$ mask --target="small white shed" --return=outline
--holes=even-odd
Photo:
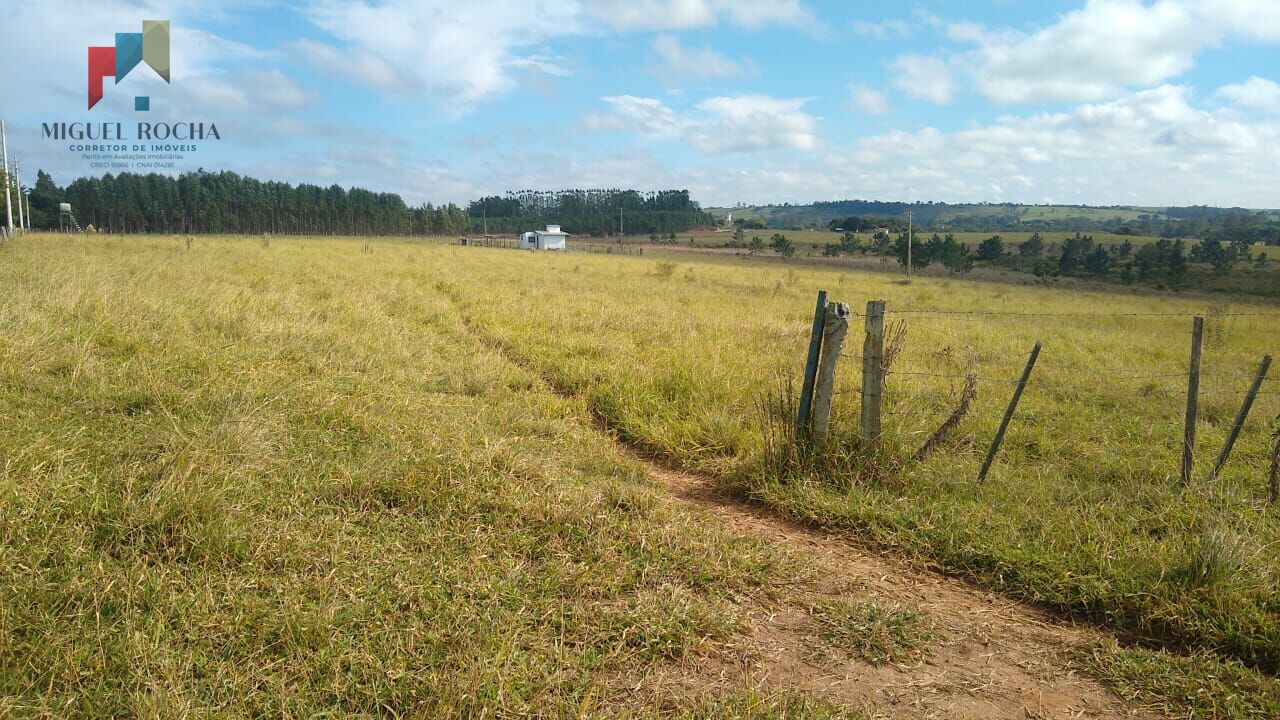
[[[560,225],[547,225],[545,230],[522,233],[519,238],[519,249],[547,250],[565,250],[568,234],[562,231]]]

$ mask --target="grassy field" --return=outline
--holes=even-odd
[[[583,406],[550,394],[539,380],[478,343],[433,279],[446,252],[387,243],[364,255],[361,243],[198,239],[189,252],[178,239],[78,239],[34,237],[0,245],[0,712],[0,717],[454,717],[644,715],[707,717],[836,716],[818,702],[744,687],[740,694],[653,699],[633,692],[631,679],[738,631],[741,612],[732,600],[793,575],[790,561],[763,541],[710,531],[650,485],[641,469],[592,429]]]
[[[1261,269],[1249,260],[1241,260],[1226,274],[1217,274],[1205,263],[1191,263],[1185,288],[1198,292],[1276,298],[1280,294],[1280,246],[1256,246],[1251,249],[1250,254],[1265,253],[1271,262]],[[793,231],[784,233],[793,243],[797,258],[838,268],[860,267],[869,270],[901,271],[896,258],[879,258],[873,254],[830,258],[823,256],[824,247],[838,244],[842,234],[820,231]],[[630,250],[635,251],[637,245],[649,253],[686,255],[690,252],[746,255],[747,249],[725,247],[732,239],[731,234],[700,231],[682,235],[676,244],[649,244],[647,237],[631,237],[626,240]],[[984,261],[978,264],[980,278],[1017,282],[1035,282],[1032,274],[1025,268],[1019,271]],[[1116,246],[1128,242],[1135,247],[1157,242],[1160,238],[1148,236],[1126,236],[1095,232],[1092,236],[1101,246]],[[1041,234],[1046,244],[1046,257],[1052,260],[1057,258],[1056,247],[1075,233],[1047,232]],[[1007,255],[1017,255],[1017,245],[1028,239],[1033,233],[1000,233]],[[994,233],[954,233],[957,239],[973,250]],[[1119,262],[1106,280],[1091,280],[1094,285],[1105,282],[1121,286]],[[616,242],[598,240],[585,242],[597,251],[616,248]],[[936,262],[920,274],[939,276],[950,275],[947,270]],[[754,234],[767,243],[774,231],[754,231],[746,235],[747,242]],[[1159,280],[1138,283],[1159,289],[1165,289]],[[766,249],[759,257],[778,259],[776,252]],[[934,233],[919,233],[916,238],[923,243]],[[1195,243],[1184,240],[1187,251]],[[870,238],[863,234],[864,243],[870,244]]]
[[[588,400],[592,408],[633,441],[685,465],[736,478],[752,496],[802,519],[855,531],[864,538],[927,557],[958,573],[1038,602],[1080,613],[1154,641],[1218,650],[1274,670],[1280,663],[1280,612],[1276,592],[1280,522],[1266,502],[1267,422],[1280,412],[1280,383],[1269,381],[1227,469],[1214,484],[1203,482],[1210,454],[1217,451],[1261,355],[1274,351],[1279,317],[1234,314],[1277,311],[1278,307],[1190,298],[1092,293],[932,279],[905,284],[893,276],[675,259],[538,256],[519,258],[472,252],[442,265],[456,271],[449,285],[475,323],[510,349]],[[906,343],[889,384],[886,460],[895,470],[882,482],[786,483],[760,476],[759,403],[786,378],[799,378],[814,293],[821,287],[858,310],[871,298],[887,299],[891,321],[905,321]],[[1191,315],[1207,314],[1209,333],[1201,401],[1200,464],[1192,487],[1180,488],[1177,476]],[[977,468],[1029,348],[1039,339],[1046,348],[1001,460],[989,482],[975,483]],[[949,413],[971,352],[980,378],[977,407],[946,451],[918,464],[906,458]],[[843,373],[836,423],[847,444],[856,429],[855,371]],[[894,310],[926,309],[1043,313],[1038,316],[900,314]]]
[[[1000,217],[1013,216],[1024,222],[1077,220],[1082,221],[1107,221],[1117,219],[1123,221],[1137,221],[1144,215],[1163,216],[1167,208],[1121,207],[1115,208],[1050,205],[1019,205],[1012,207],[997,205],[954,205],[947,208],[938,218],[945,220],[949,218]],[[721,220],[731,211],[735,218],[749,218],[767,221],[772,218],[792,217],[799,213],[800,217],[817,218],[831,216],[825,212],[820,213],[807,206],[757,206],[745,208],[708,208],[709,213]]]
[[[744,231],[747,242],[754,236],[759,236],[767,245],[773,234],[779,232],[787,236],[801,254],[819,255],[826,245],[839,243],[843,233],[809,230],[794,231],[769,229]],[[960,232],[952,233],[958,241],[967,245],[973,250],[983,241],[994,235],[1001,237],[1008,251],[1016,252],[1016,246],[1032,236],[1033,232],[1002,232]],[[701,230],[678,234],[677,245],[709,248],[722,246],[732,240],[732,233]],[[1156,243],[1160,238],[1152,236],[1124,235],[1098,232],[1081,234],[1092,236],[1097,243],[1105,246],[1120,245],[1127,241],[1136,246]],[[1039,232],[1047,246],[1061,244],[1067,237],[1074,237],[1075,232]],[[1259,246],[1252,251],[1265,251],[1270,259],[1280,259],[1280,246]],[[645,244],[649,242],[648,236],[627,236],[624,241],[629,244]],[[933,235],[933,231],[918,230],[915,237],[923,242]],[[865,242],[870,242],[870,237],[864,233],[858,236]],[[609,241],[601,240],[597,243],[607,245]],[[1188,247],[1195,241],[1184,241]]]
[[[754,264],[738,259],[546,254],[385,241],[197,238],[189,251],[178,238],[31,238],[0,245],[0,534],[0,714],[58,716],[286,715],[553,716],[614,714],[828,717],[835,710],[745,687],[739,695],[662,700],[625,695],[628,679],[738,631],[742,611],[731,600],[796,573],[788,559],[765,542],[709,531],[648,485],[641,470],[589,427],[593,416],[665,461],[716,474],[741,492],[790,516],[847,532],[1015,596],[1090,618],[1130,637],[1192,653],[1181,671],[1141,651],[1114,649],[1084,663],[1131,696],[1178,696],[1208,667],[1229,692],[1280,703],[1270,678],[1280,665],[1280,518],[1266,500],[1267,421],[1280,414],[1280,381],[1269,382],[1225,472],[1214,484],[1203,479],[1261,354],[1276,351],[1277,316],[1280,307],[1191,297],[1094,293]],[[765,474],[760,403],[798,377],[817,288],[860,309],[868,299],[886,299],[906,338],[888,385],[885,445],[875,478],[859,467],[824,478]],[[1190,315],[1208,315],[1198,471],[1190,488],[1176,482]],[[1038,339],[1046,348],[992,478],[979,485],[975,473],[1027,351]],[[976,408],[943,450],[921,463],[908,457],[949,412],[971,355],[980,378]],[[852,360],[840,371],[835,442],[851,447],[858,409]],[[929,310],[1032,313],[1036,316],[931,314]],[[857,618],[858,605],[829,611]]]

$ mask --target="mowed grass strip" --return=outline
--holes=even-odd
[[[616,705],[620,684],[649,665],[668,662],[735,632],[741,619],[732,600],[790,572],[790,564],[764,541],[718,534],[649,487],[641,467],[623,459],[590,427],[582,404],[550,395],[537,379],[476,342],[433,280],[448,257],[435,250],[382,242],[363,255],[359,243],[198,238],[189,252],[178,238],[32,237],[0,245],[0,710],[5,717],[272,716],[492,717],[539,716],[837,717],[845,711],[797,697],[748,687],[731,696],[667,698],[655,705]]]
[[[1149,642],[1218,652],[1270,672],[1280,669],[1280,561],[1272,550],[1280,540],[1280,519],[1267,502],[1266,479],[1270,421],[1280,413],[1280,383],[1267,383],[1224,474],[1212,484],[1204,480],[1262,355],[1276,353],[1277,305],[1164,294],[1085,292],[940,279],[903,280],[880,274],[762,266],[730,259],[623,257],[535,254],[461,248],[438,248],[443,283],[479,331],[586,402],[627,440],[679,464],[731,478],[746,493],[798,519],[850,531],[875,544],[901,549],[1013,595],[1091,618]],[[854,468],[842,478],[771,477],[762,471],[761,401],[801,375],[814,297],[820,287],[858,311],[871,299],[887,299],[890,322],[905,322],[906,340],[889,380],[880,481],[868,482]],[[1196,478],[1186,489],[1177,482],[1192,314],[1207,316]],[[991,478],[983,484],[975,476],[1029,350],[1038,340],[1045,348]],[[839,376],[834,431],[838,448],[856,447],[860,336],[857,320]],[[975,407],[946,446],[922,463],[908,459],[954,407],[971,356],[980,379]],[[1040,315],[894,314],[919,308]]]

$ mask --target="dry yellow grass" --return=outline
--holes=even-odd
[[[1274,670],[1277,651],[1277,512],[1265,504],[1266,420],[1280,412],[1279,385],[1269,385],[1225,475],[1211,486],[1201,479],[1258,357],[1274,348],[1276,317],[1233,314],[1276,309],[1195,298],[1088,293],[933,279],[903,285],[890,276],[699,260],[540,254],[384,241],[206,238],[31,237],[0,247],[0,641],[0,712],[16,715],[567,715],[602,706],[618,676],[665,661],[734,632],[741,612],[729,599],[790,571],[767,543],[711,532],[658,493],[588,425],[592,415],[667,461],[719,474],[780,511],[916,554],[1000,589],[1177,646],[1206,649]],[[761,476],[759,399],[799,372],[815,290],[858,306],[876,297],[902,308],[1051,313],[1031,318],[907,315],[907,345],[890,383],[886,462],[897,471],[870,483],[851,470],[839,484]],[[1175,482],[1189,316],[1065,317],[1071,313],[1209,313],[1200,473],[1187,491]],[[972,480],[1022,357],[1037,338],[1047,347],[996,471],[984,486]],[[923,464],[904,461],[954,402],[954,380],[972,347],[981,363],[978,404],[953,441]],[[794,696],[763,696],[743,694],[628,711],[763,717],[837,712]],[[847,446],[856,430],[856,375],[843,368],[836,438]],[[1138,662],[1093,664],[1118,677]],[[572,398],[547,393],[540,375]]]
[[[694,258],[665,267],[672,260],[516,253],[444,247],[438,269],[443,286],[478,330],[579,397],[627,439],[680,464],[732,477],[750,494],[799,518],[853,531],[869,541],[928,557],[953,570],[1028,599],[1082,614],[1155,641],[1217,650],[1267,669],[1280,668],[1280,616],[1277,612],[1277,510],[1267,505],[1268,422],[1280,412],[1280,378],[1268,382],[1225,472],[1212,484],[1204,479],[1262,355],[1275,352],[1280,308],[1273,304],[1155,294],[1092,292],[926,278],[907,283],[891,275],[760,266],[741,261]],[[866,482],[853,470],[837,484],[762,476],[759,400],[801,372],[814,295],[820,287],[860,310],[868,299],[887,299],[890,322],[905,321],[907,342],[889,380],[884,463],[896,469],[878,482]],[[1177,482],[1192,317],[1207,316],[1197,471],[1188,489]],[[1045,347],[1001,457],[988,483],[976,483],[977,471],[1028,352],[1038,339]],[[978,361],[979,390],[973,413],[946,448],[920,464],[906,460],[951,411],[969,355]],[[853,446],[858,410],[856,362],[849,361],[839,377],[835,427],[844,448]],[[911,314],[923,309],[1017,315]],[[861,349],[856,333],[848,352]]]

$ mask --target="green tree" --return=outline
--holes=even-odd
[[[1039,284],[1049,284],[1056,281],[1060,274],[1059,264],[1040,257],[1035,263],[1033,267],[1032,272]]]
[[[912,244],[910,248],[911,264],[912,269],[925,269],[934,259],[932,249],[940,246],[943,241],[936,233],[928,242]],[[900,265],[906,267],[908,259],[908,238],[906,234],[901,234],[893,244],[894,253]]]
[[[1209,264],[1217,275],[1227,275],[1238,260],[1239,255],[1236,244],[1226,245],[1216,238],[1210,238],[1193,245],[1190,254],[1190,259],[1197,262],[1201,262]]]
[[[1044,242],[1042,236],[1037,232],[1031,235],[1027,240],[1018,245],[1018,249],[1021,256],[1025,258],[1037,259],[1043,254],[1044,248]]]
[[[1111,254],[1101,245],[1095,247],[1084,257],[1083,264],[1084,271],[1091,276],[1100,277],[1105,277],[1108,273],[1112,264],[1112,259]]]
[[[988,238],[979,245],[976,255],[978,260],[991,261],[997,260],[1004,255],[1004,248],[1002,238],[997,235]]]
[[[1080,274],[1083,270],[1085,258],[1094,250],[1093,237],[1077,233],[1074,237],[1064,240],[1059,258],[1059,270],[1061,275],[1071,276]]]
[[[838,251],[847,254],[851,255],[857,252],[865,251],[862,241],[858,238],[856,234],[852,232],[845,232],[842,236],[838,247]]]
[[[784,235],[776,232],[771,239],[770,247],[784,257],[791,257],[795,251],[792,241]]]
[[[749,254],[753,255],[764,250],[765,248],[765,242],[758,236],[753,236],[749,244],[748,243]]]

